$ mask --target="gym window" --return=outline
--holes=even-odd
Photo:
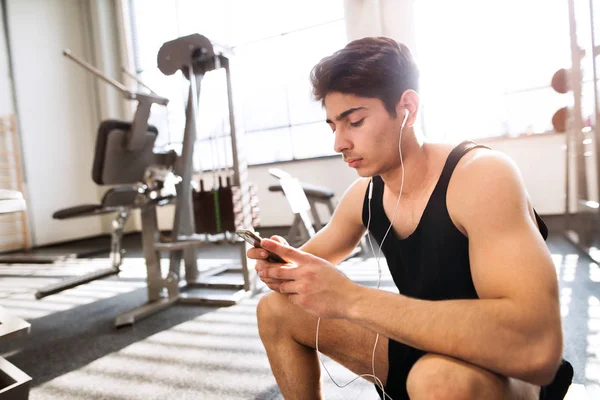
[[[571,65],[568,2],[560,0],[521,0],[489,1],[456,0],[451,2],[444,0],[420,0],[415,3],[418,63],[421,70],[421,92],[423,101],[424,129],[428,136],[455,139],[494,137],[513,137],[525,134],[540,134],[552,132],[551,119],[555,111],[572,101],[572,96],[559,95],[549,87],[552,77],[558,68],[567,68]],[[593,98],[588,97],[588,111],[588,115],[593,115]],[[583,93],[593,94],[591,79]],[[582,29],[588,29],[589,23],[580,24]],[[589,16],[582,16],[581,21],[589,21]]]
[[[157,0],[130,0],[134,58],[139,78],[155,91],[171,100],[167,110],[155,109],[150,122],[158,127],[160,133],[157,145],[164,148],[181,146],[182,135],[185,119],[186,83],[181,75],[166,77],[156,67],[156,56],[161,45],[172,38],[198,32],[217,43],[232,47],[235,53],[233,75],[233,85],[243,110],[243,128],[246,133],[245,153],[248,163],[252,165],[333,155],[333,137],[325,121],[325,113],[320,104],[312,100],[309,74],[311,69],[318,61],[347,44],[342,0],[329,1],[309,0],[290,2],[271,0],[252,1],[238,0],[213,1],[183,0],[168,2]],[[196,170],[209,170],[231,166],[226,92],[224,84],[224,73],[210,72],[202,81],[195,163]],[[270,9],[272,14],[263,12]]]

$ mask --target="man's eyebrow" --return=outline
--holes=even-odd
[[[343,112],[336,117],[335,118],[336,121],[339,121],[346,117],[352,113],[359,110],[366,109],[366,107],[361,107],[363,106],[359,107],[351,108]],[[328,120],[327,118],[326,123],[334,123],[329,119]]]

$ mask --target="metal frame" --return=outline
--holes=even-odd
[[[234,184],[240,186],[243,194],[242,207],[243,223],[245,227],[253,227],[247,179],[247,165],[243,157],[243,144],[236,126],[230,68],[230,54],[224,49],[215,49],[209,40],[201,35],[195,34],[164,43],[159,52],[158,63],[162,72],[170,76],[180,69],[189,80],[188,100],[186,110],[186,121],[182,151],[173,164],[173,171],[180,179],[176,185],[175,212],[171,241],[161,243],[157,220],[156,207],[171,201],[159,195],[151,181],[140,185],[139,196],[130,208],[120,208],[114,222],[111,249],[112,268],[71,279],[38,291],[36,297],[41,298],[90,281],[118,273],[122,260],[121,240],[124,226],[131,208],[140,208],[142,217],[142,243],[147,273],[147,285],[148,303],[120,315],[114,320],[117,327],[133,324],[138,320],[159,312],[178,302],[222,306],[235,304],[245,297],[256,292],[261,285],[246,255],[249,244],[239,239],[241,267],[233,270],[242,274],[243,284],[200,281],[196,257],[196,248],[208,244],[204,236],[195,234],[192,199],[193,157],[197,126],[196,118],[201,80],[206,72],[223,67],[226,71],[233,160]],[[126,98],[139,100],[133,123],[123,144],[129,150],[134,151],[144,144],[150,110],[152,103],[166,105],[168,100],[159,96],[131,92],[122,84],[108,77],[91,65],[73,56],[69,50],[65,50],[64,55],[122,92]],[[225,289],[235,291],[227,296],[212,296],[202,293],[194,293],[194,289]],[[170,264],[168,273],[162,277],[160,251],[170,252]],[[223,272],[231,272],[230,268],[222,268],[203,273],[205,279]],[[186,282],[180,283],[181,261],[184,261]]]
[[[223,49],[215,49],[208,39],[201,35],[195,34],[164,43],[158,54],[158,65],[162,72],[169,76],[180,69],[189,80],[188,99],[186,109],[186,121],[182,151],[175,164],[174,173],[182,179],[176,186],[177,193],[174,219],[170,242],[160,242],[159,238],[155,204],[150,203],[142,207],[142,239],[147,272],[148,302],[142,306],[118,316],[115,322],[117,327],[130,325],[141,319],[161,311],[176,303],[227,306],[235,304],[244,298],[255,293],[259,287],[259,282],[246,254],[249,245],[242,241],[237,242],[240,246],[241,268],[233,270],[242,274],[244,284],[237,284],[200,281],[195,248],[209,244],[203,235],[195,234],[192,199],[192,189],[194,146],[196,139],[197,124],[196,117],[201,81],[206,72],[222,67],[226,69],[233,159],[233,183],[242,187],[243,193],[247,196],[246,186],[247,166],[241,152],[242,142],[236,127],[233,95],[231,80],[229,54]],[[162,277],[160,259],[160,251],[170,252],[170,263],[167,275]],[[249,198],[242,200],[244,225],[251,227],[251,210]],[[206,289],[232,289],[234,293],[223,296],[212,296],[202,291]],[[226,271],[231,272],[230,268],[221,268],[202,273],[204,279],[215,276]],[[186,282],[182,284],[179,279],[182,260],[184,262]]]
[[[570,32],[571,56],[570,83],[574,98],[571,121],[566,133],[566,168],[565,191],[565,237],[594,261],[600,262],[600,255],[594,247],[600,247],[600,231],[598,230],[600,205],[598,201],[594,200],[599,198],[600,180],[600,126],[598,122],[600,115],[600,106],[598,98],[597,71],[597,65],[596,58],[599,53],[595,38],[594,13],[593,1],[589,0],[588,4],[590,17],[589,24],[592,49],[584,56],[578,42],[577,31],[576,6],[575,0],[568,0]],[[593,71],[594,101],[594,117],[592,133],[592,142],[586,150],[584,141],[582,114],[582,70],[581,65],[583,57],[589,57]],[[590,192],[585,155],[586,151],[591,151],[595,161],[596,187]],[[575,183],[575,210],[571,206],[572,200],[571,189]],[[576,176],[575,180],[570,179],[574,169]]]
[[[130,214],[130,209],[125,207],[119,207],[116,215],[112,222],[111,243],[111,251],[110,255],[111,263],[111,267],[80,276],[73,277],[54,284],[49,285],[35,292],[36,299],[40,299],[95,280],[118,274],[121,266],[124,254],[122,247],[122,239],[124,231],[124,227]]]
[[[66,218],[76,218],[102,214],[109,212],[116,212],[112,225],[110,253],[111,267],[71,278],[47,286],[37,291],[35,297],[40,299],[89,282],[118,274],[124,257],[124,251],[122,247],[122,239],[125,225],[128,219],[131,210],[148,201],[143,194],[149,194],[152,189],[143,184],[139,183],[134,187],[127,185],[114,187],[105,193],[98,214],[95,209],[91,213],[87,211]],[[64,49],[63,55],[121,92],[126,99],[137,100],[138,103],[131,128],[127,133],[124,145],[128,150],[133,151],[143,147],[148,127],[148,120],[152,104],[168,105],[169,100],[154,94],[147,94],[139,92],[132,92],[119,82],[109,77],[92,65],[73,55],[69,49]],[[125,188],[125,192],[130,192],[133,187],[135,197],[124,202],[118,196]],[[170,154],[165,154],[163,158],[166,165],[170,160]]]

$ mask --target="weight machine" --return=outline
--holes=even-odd
[[[224,267],[203,271],[201,278],[197,263],[196,248],[212,245],[205,235],[196,233],[194,210],[200,213],[205,211],[193,206],[193,165],[197,126],[196,116],[202,79],[207,72],[221,68],[226,72],[229,118],[233,163],[231,185],[237,188],[239,195],[233,211],[237,227],[252,227],[252,208],[247,173],[247,165],[243,156],[242,136],[236,128],[230,66],[231,52],[215,46],[203,35],[193,34],[164,43],[157,56],[158,67],[166,76],[181,71],[189,82],[185,128],[181,152],[170,151],[162,153],[154,151],[158,131],[147,123],[152,104],[166,105],[168,100],[159,96],[131,91],[118,82],[111,79],[95,68],[65,51],[65,55],[93,74],[122,92],[126,99],[138,101],[137,109],[132,122],[111,120],[102,122],[98,132],[92,176],[98,185],[120,185],[107,192],[101,204],[73,207],[54,217],[78,217],[116,212],[113,234],[113,266],[108,270],[72,279],[37,292],[39,298],[106,276],[118,273],[122,258],[120,243],[123,226],[131,210],[140,209],[142,222],[142,245],[146,267],[148,302],[142,306],[118,316],[115,322],[117,327],[133,324],[137,320],[154,314],[176,303],[185,303],[226,306],[234,304],[258,290],[260,282],[246,254],[249,245],[239,239],[235,242],[240,248],[240,268]],[[161,240],[157,219],[157,207],[174,203],[175,215],[169,240]],[[161,252],[168,252],[170,256],[168,271],[164,277],[161,268]],[[241,279],[234,281],[221,276],[225,272],[230,277],[232,273]],[[185,271],[185,283],[181,278],[182,263]]]

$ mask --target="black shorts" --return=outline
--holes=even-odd
[[[399,400],[410,400],[406,388],[406,384],[409,372],[417,361],[427,353],[390,339],[388,343],[388,358],[389,366],[387,379],[385,389],[386,399]],[[563,360],[552,383],[541,388],[539,400],[560,400],[564,398],[572,381],[573,375],[573,369],[569,361]],[[379,387],[375,385],[380,398],[383,400],[383,393]]]
[[[417,361],[427,353],[425,352],[390,339],[388,342],[388,360],[389,366],[385,389],[386,399],[399,400],[410,400],[406,388],[406,384],[409,372]],[[383,393],[380,388],[376,385],[379,395],[383,400]]]

